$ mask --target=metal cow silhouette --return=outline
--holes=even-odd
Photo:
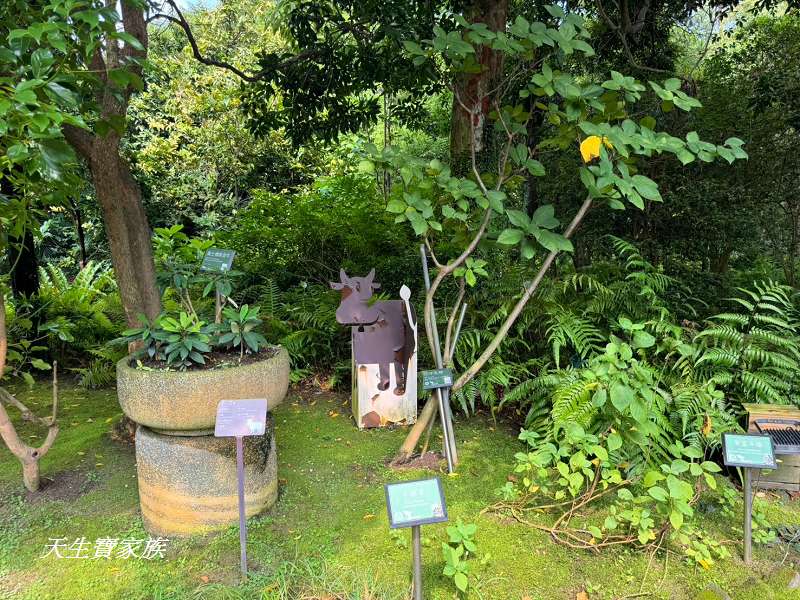
[[[390,364],[394,362],[396,378],[395,395],[401,396],[405,393],[410,359],[416,348],[414,330],[409,319],[415,319],[409,303],[405,300],[378,301],[369,305],[374,290],[380,288],[380,284],[374,282],[375,271],[373,268],[366,277],[349,277],[344,270],[340,268],[340,282],[330,282],[331,289],[341,290],[341,302],[336,312],[336,319],[340,324],[352,327],[353,359],[359,364],[379,364],[379,378],[378,389],[382,391],[388,389],[390,382]]]

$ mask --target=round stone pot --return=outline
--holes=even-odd
[[[117,389],[119,401],[125,415],[137,423],[160,433],[183,436],[213,434],[218,402],[224,399],[266,398],[270,411],[284,399],[289,385],[289,356],[285,348],[280,347],[274,355],[259,361],[240,366],[203,370],[180,371],[144,370],[132,368],[130,356],[117,363]]]
[[[238,522],[238,492],[235,439],[206,436],[183,437],[159,434],[140,425],[136,433],[136,454],[140,503],[145,527],[151,534],[166,537],[178,537],[206,533]],[[273,426],[270,420],[264,436],[244,437],[245,499],[246,515],[251,517],[272,506],[278,496],[277,460]]]

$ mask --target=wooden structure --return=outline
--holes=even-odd
[[[778,469],[773,471],[765,471],[754,477],[753,486],[765,489],[781,489],[791,491],[800,491],[800,454],[781,454],[776,450],[776,456],[778,463]],[[748,433],[763,433],[756,424],[756,420],[800,420],[800,408],[788,405],[756,404],[743,404],[748,416]]]

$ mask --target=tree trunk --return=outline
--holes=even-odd
[[[161,309],[160,295],[158,290],[151,243],[151,232],[143,204],[140,189],[132,176],[128,164],[119,154],[119,138],[114,132],[107,136],[94,138],[89,159],[89,163],[96,193],[104,215],[104,224],[112,256],[112,262],[129,326],[137,326],[139,322],[138,315],[143,314],[151,319],[158,315]]]
[[[473,145],[478,156],[489,146],[491,127],[486,127],[486,121],[491,110],[493,96],[503,68],[503,53],[482,46],[478,48],[476,59],[482,68],[480,73],[458,75],[453,83],[454,96],[452,108],[450,146],[451,167],[454,173],[465,173],[469,170],[470,149]],[[466,17],[472,22],[484,22],[490,30],[501,31],[505,29],[508,15],[508,0],[475,0]],[[470,123],[470,114],[461,104],[463,103],[473,114],[473,127]]]
[[[85,236],[83,229],[83,220],[82,213],[80,206],[77,202],[71,202],[70,208],[75,224],[80,256],[79,263],[81,268],[85,267],[87,260],[87,254]]]
[[[38,292],[40,283],[38,270],[39,266],[33,233],[30,228],[26,228],[22,238],[9,236],[8,243],[8,254],[10,265],[10,282],[13,295],[17,298],[24,297],[29,298]]]
[[[61,128],[65,138],[89,166],[98,200],[102,209],[104,224],[109,243],[113,265],[128,326],[137,326],[141,314],[151,319],[161,312],[160,296],[156,280],[151,241],[151,232],[142,201],[140,188],[132,176],[128,164],[120,154],[120,132],[113,128],[104,135],[90,132],[65,123]],[[144,61],[147,57],[148,40],[146,19],[141,4],[132,0],[117,3],[121,11],[123,31],[137,40],[137,45],[106,37],[104,46],[96,50],[88,66],[94,71],[100,73],[103,84],[97,88],[95,100],[100,109],[100,120],[109,122],[125,120],[132,87],[119,88],[107,74],[112,70],[123,67],[138,76],[142,75],[141,67],[130,60]]]
[[[38,261],[35,250],[35,242],[33,233],[27,226],[22,237],[18,237],[8,234],[8,258],[10,270],[10,282],[13,295],[18,299],[23,296],[29,298],[38,292],[39,286]],[[17,191],[13,183],[7,178],[0,178],[0,193],[10,198],[17,196]]]

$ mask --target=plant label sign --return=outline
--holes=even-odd
[[[219,402],[218,407],[215,426],[215,437],[238,437],[264,435],[266,426],[267,404],[267,399],[242,399],[240,400],[223,400]]]
[[[391,528],[416,527],[425,524],[444,522],[448,520],[446,506],[441,482],[439,477],[428,479],[386,484],[385,489],[388,514]]]
[[[422,371],[423,389],[426,390],[449,387],[453,386],[453,375],[451,369],[438,369],[436,370]]]
[[[230,271],[232,266],[236,251],[224,249],[210,248],[205,253],[201,266],[201,270],[206,272],[223,273]]]
[[[725,433],[723,437],[723,461],[726,466],[765,469],[777,469],[777,464],[775,458],[772,438],[768,435],[748,434],[737,434]]]
[[[245,507],[244,462],[244,452],[243,437],[264,435],[266,427],[266,419],[268,406],[267,399],[239,399],[237,400],[221,400],[218,404],[215,426],[215,437],[235,437],[236,447],[236,460],[238,487],[238,494],[240,537],[240,566],[243,579],[247,577],[247,554],[246,550],[247,528]]]

